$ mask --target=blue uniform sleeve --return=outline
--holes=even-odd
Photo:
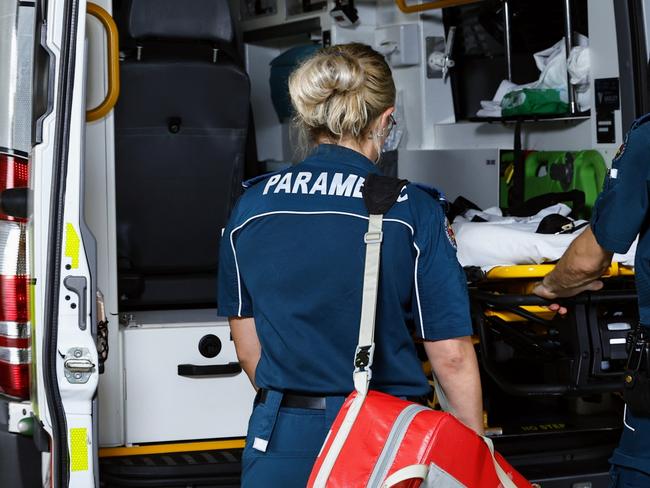
[[[596,239],[601,246],[609,251],[619,253],[626,253],[639,233],[648,213],[648,175],[650,168],[648,156],[650,152],[650,123],[636,127],[633,127],[626,137],[626,141],[613,161],[611,169],[606,179],[603,191],[599,196],[593,210],[591,225]]]
[[[417,335],[426,340],[441,340],[472,335],[472,331],[466,278],[456,256],[455,238],[440,203],[426,197],[430,199],[429,205],[418,211],[417,226],[415,237],[417,260],[413,303]]]
[[[219,315],[226,317],[253,317],[253,311],[252,301],[243,281],[238,265],[236,248],[237,226],[237,208],[235,208],[230,219],[221,236],[219,254],[218,283],[218,299],[217,303]]]

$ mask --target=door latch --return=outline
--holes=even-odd
[[[92,362],[89,350],[86,348],[71,348],[68,351],[64,359],[64,370],[65,376],[69,383],[76,384],[83,384],[87,383],[94,370],[96,365]]]

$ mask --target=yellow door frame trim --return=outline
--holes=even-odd
[[[99,449],[99,458],[130,456],[173,453],[216,450],[241,449],[245,447],[245,439],[234,439],[214,441],[209,441],[182,443],[155,444],[139,446],[103,448]]]

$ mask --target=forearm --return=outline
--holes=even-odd
[[[455,416],[466,425],[482,435],[484,430],[483,421],[483,414],[482,395],[478,363],[472,342],[470,337],[425,343],[425,349],[435,374]]]
[[[549,292],[556,294],[563,291],[580,289],[602,276],[611,262],[612,254],[599,246],[591,229],[587,228],[569,247],[552,272],[544,278],[543,284]]]
[[[257,357],[251,358],[241,356],[238,354],[239,363],[245,373],[249,379],[253,387],[257,390],[258,388],[255,382],[255,376],[257,365],[260,358],[259,354]]]
[[[235,346],[236,352],[240,365],[248,377],[253,387],[257,390],[255,379],[255,372],[261,356],[261,346],[256,333],[254,318],[245,318],[231,317],[229,320],[232,336]]]

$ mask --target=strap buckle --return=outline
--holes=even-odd
[[[383,234],[382,230],[377,232],[366,232],[364,235],[364,243],[367,244],[374,244],[381,243],[383,239]]]
[[[355,354],[354,364],[355,368],[354,373],[367,372],[370,377],[371,373],[371,368],[373,361],[375,345],[373,344],[361,346],[357,346]]]

